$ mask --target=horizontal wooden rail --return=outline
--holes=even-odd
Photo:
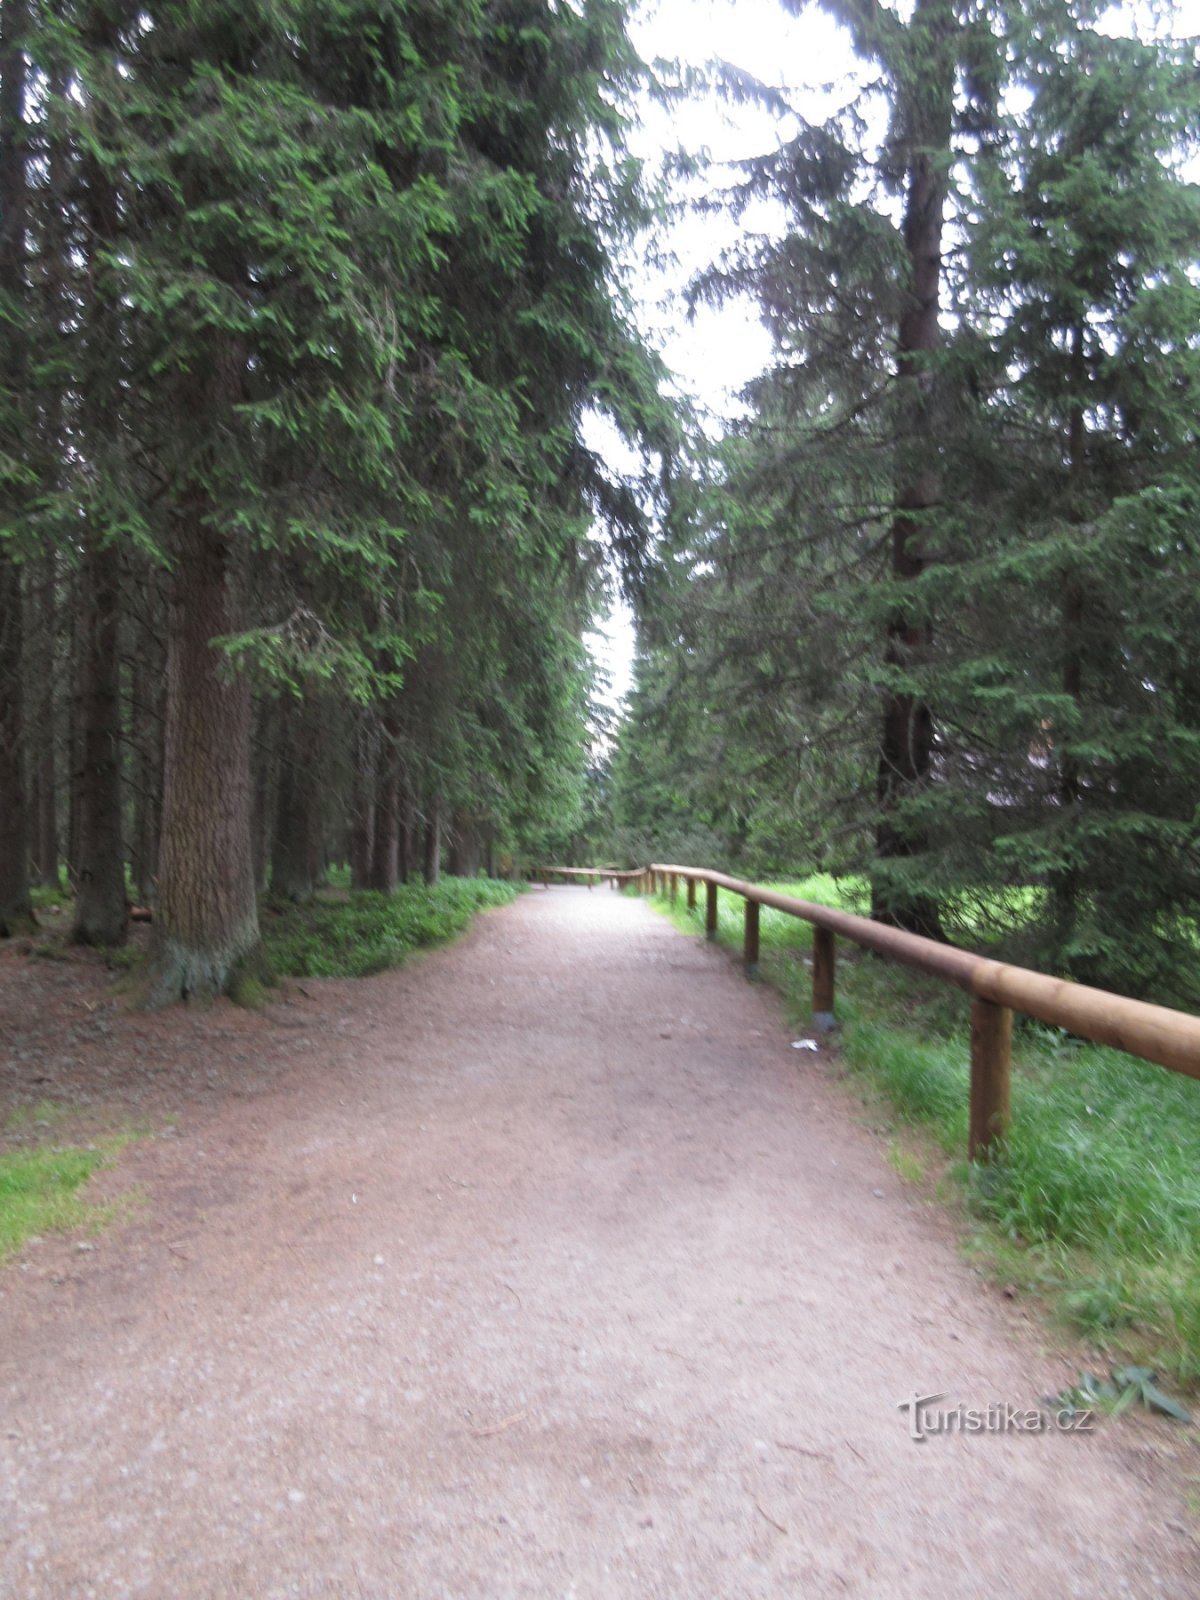
[[[759,962],[759,911],[765,905],[813,925],[813,1020],[818,1029],[833,1026],[836,936],[957,986],[971,996],[971,1091],[969,1156],[973,1160],[985,1160],[1009,1128],[1012,1014],[1018,1012],[1179,1073],[1200,1079],[1200,1017],[1007,964],[854,915],[709,870],[656,863],[641,871],[618,873],[593,868],[596,873],[675,898],[680,880],[688,885],[688,907],[694,906],[696,885],[706,885],[705,920],[707,937],[716,938],[718,890],[741,896],[745,902],[744,962],[748,976],[756,976]]]
[[[581,878],[586,880],[588,888],[592,888],[596,880],[609,881],[612,887],[616,888],[621,884],[644,876],[640,869],[632,871],[613,868],[582,868],[547,866],[531,868],[528,875],[531,881],[540,881],[547,889],[551,878]]]

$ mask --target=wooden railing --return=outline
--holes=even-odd
[[[1013,1018],[1015,1011],[1179,1073],[1200,1079],[1200,1018],[993,960],[830,907],[803,900],[706,869],[656,864],[631,874],[593,868],[592,875],[633,882],[643,892],[661,892],[676,900],[680,883],[686,884],[688,907],[695,908],[699,884],[706,888],[705,925],[708,939],[716,938],[719,889],[744,899],[743,960],[748,977],[758,975],[760,908],[765,905],[813,925],[812,1008],[814,1026],[823,1029],[834,1024],[837,936],[953,984],[971,996],[971,1045],[969,1159],[985,1161],[1008,1130],[1011,1119],[1011,1065]],[[580,876],[588,869],[571,869]]]
[[[553,866],[540,866],[529,869],[529,880],[541,882],[548,888],[551,878],[585,879],[590,890],[597,880],[606,881],[614,888],[641,878],[643,874],[641,869],[630,871],[608,867],[580,868]]]

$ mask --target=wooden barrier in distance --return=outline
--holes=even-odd
[[[824,1029],[835,1023],[836,937],[956,985],[971,997],[971,1067],[969,1157],[984,1162],[1002,1141],[1011,1123],[1011,1071],[1013,1015],[1016,1011],[1168,1069],[1200,1079],[1200,1018],[994,960],[833,908],[806,901],[706,869],[654,864],[644,869],[622,872],[609,869],[537,869],[549,873],[607,878],[635,884],[641,892],[669,894],[674,902],[680,880],[688,884],[688,909],[695,908],[697,884],[706,885],[705,928],[707,938],[716,938],[719,889],[745,899],[743,958],[748,977],[757,976],[760,953],[760,909],[765,905],[813,925],[812,1007],[814,1026]]]

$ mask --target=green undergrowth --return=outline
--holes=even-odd
[[[114,1206],[89,1201],[82,1192],[89,1178],[99,1169],[111,1166],[132,1134],[111,1134],[82,1146],[59,1144],[56,1139],[72,1115],[71,1108],[51,1101],[11,1110],[0,1129],[0,1263],[9,1260],[29,1239],[51,1232],[98,1232],[114,1215]]]
[[[974,1171],[966,1163],[969,1075],[969,1022],[967,997],[933,979],[848,948],[839,942],[837,1043],[842,1060],[871,1101],[882,1103],[933,1159],[911,1164],[940,1174],[940,1192],[970,1217],[969,1251],[980,1264],[1045,1300],[1072,1328],[1096,1344],[1137,1359],[1192,1389],[1200,1388],[1200,1083],[1019,1017],[1014,1050],[1012,1131],[1001,1159]],[[763,906],[760,935],[762,975],[782,991],[793,1020],[803,1025],[809,1017],[811,928]],[[844,895],[834,879],[820,878],[775,887],[802,898],[858,909],[857,894]],[[737,951],[742,944],[743,902],[723,892],[719,898],[719,941]],[[692,934],[703,929],[703,888],[696,911],[687,912],[682,889],[673,910],[661,898],[655,903]]]
[[[515,884],[481,878],[448,878],[433,887],[422,884],[401,885],[392,895],[361,890],[343,899],[318,898],[305,905],[267,911],[262,918],[263,947],[269,971],[279,977],[365,977],[401,964],[412,951],[449,940],[462,931],[479,910],[509,903],[519,891]]]

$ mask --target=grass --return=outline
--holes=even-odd
[[[29,1239],[50,1232],[86,1231],[94,1234],[116,1214],[117,1205],[89,1203],[81,1191],[95,1171],[111,1166],[133,1133],[112,1134],[80,1147],[47,1142],[72,1116],[72,1107],[45,1100],[9,1111],[0,1130],[0,1263],[12,1258]]]
[[[1044,1299],[1075,1331],[1192,1389],[1200,1388],[1200,1083],[1020,1018],[1014,1041],[1013,1125],[1002,1159],[974,1172],[965,1163],[969,1079],[967,998],[936,980],[849,949],[839,947],[838,989],[839,1047],[842,1059],[870,1097],[883,1098],[895,1117],[928,1146],[931,1159],[920,1160],[908,1146],[893,1145],[890,1159],[908,1182],[939,1175],[973,1224],[967,1248],[982,1265]],[[763,975],[782,991],[795,1020],[809,1017],[811,928],[763,906],[760,930]],[[775,887],[804,899],[859,909],[860,885],[815,878]],[[720,894],[718,939],[733,949],[741,949],[742,900]],[[696,913],[658,901],[680,926],[696,934],[702,927],[703,890]]]
[[[277,976],[364,977],[401,964],[413,950],[448,941],[464,929],[478,910],[509,903],[520,890],[515,884],[480,878],[448,878],[435,886],[403,885],[390,895],[359,891],[347,900],[319,898],[304,905],[266,914],[262,921],[264,952],[269,970]]]

